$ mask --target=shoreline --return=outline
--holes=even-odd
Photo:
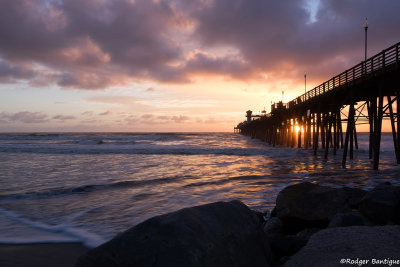
[[[239,200],[221,201],[185,208],[153,217],[120,233],[110,240],[92,249],[79,242],[10,244],[0,244],[0,266],[16,267],[21,266],[121,266],[152,266],[157,262],[164,266],[307,266],[336,266],[340,259],[352,259],[356,256],[363,259],[382,258],[395,258],[400,252],[400,187],[387,182],[380,184],[368,191],[357,188],[344,187],[334,188],[308,182],[300,182],[286,187],[279,192],[272,211],[260,212],[251,209]]]
[[[66,267],[75,266],[78,257],[90,250],[81,243],[75,242],[70,242],[68,243],[38,243],[16,244],[0,244],[0,266],[7,267],[45,266],[53,266]]]

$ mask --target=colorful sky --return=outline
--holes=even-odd
[[[29,0],[0,0],[0,132],[39,131],[126,131],[141,132],[232,131],[235,124],[243,120],[246,110],[261,111],[265,106],[268,112],[272,101],[281,101],[283,90],[285,103],[304,92],[304,72],[307,72],[307,87],[310,89],[348,68],[361,62],[364,57],[364,21],[368,16],[368,54],[372,55],[400,41],[400,0],[369,1],[365,0],[314,0],[284,1],[260,0]]]

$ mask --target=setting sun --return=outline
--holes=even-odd
[[[300,130],[300,127],[297,125],[296,126],[295,124],[294,129],[297,134]]]

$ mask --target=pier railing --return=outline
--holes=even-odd
[[[368,59],[334,77],[329,80],[310,90],[298,97],[287,103],[287,107],[292,107],[298,104],[305,102],[314,98],[322,95],[329,91],[333,90],[341,86],[354,84],[355,82],[368,76],[383,71],[391,65],[400,63],[400,57],[399,53],[400,47],[400,42],[399,42]]]

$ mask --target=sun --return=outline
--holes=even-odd
[[[300,130],[300,127],[297,125],[295,125],[294,129],[297,134]]]

